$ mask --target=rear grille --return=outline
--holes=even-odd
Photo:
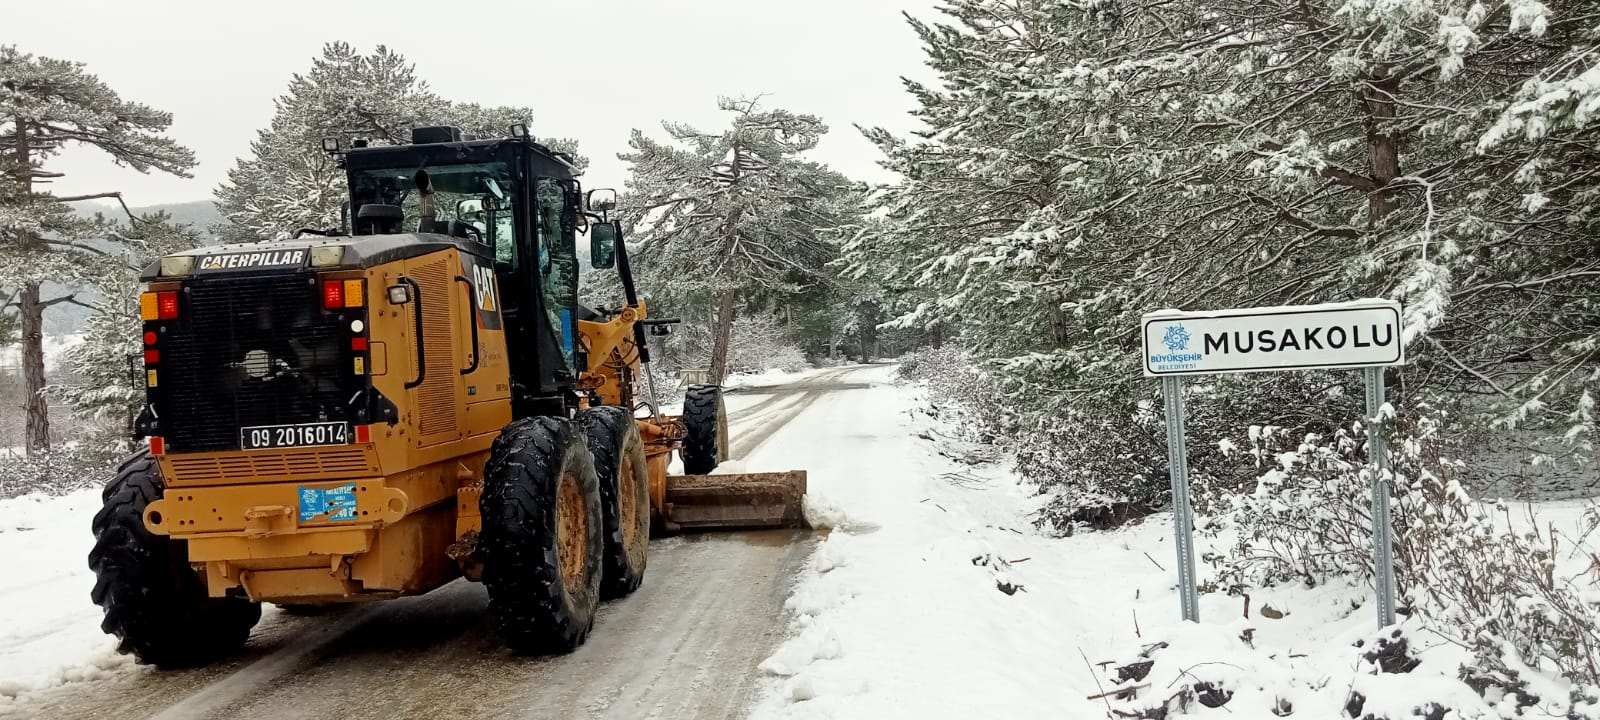
[[[160,432],[171,452],[196,452],[239,449],[239,428],[349,419],[345,404],[357,389],[345,371],[350,361],[341,317],[322,311],[313,275],[298,274],[258,277],[233,276],[196,280],[187,286],[179,320],[166,322],[160,339],[159,386],[154,396]],[[256,367],[264,377],[252,377],[246,367]]]
[[[253,482],[316,475],[336,474],[345,476],[378,474],[379,470],[365,449],[358,448],[342,448],[329,450],[301,449],[289,452],[263,451],[221,458],[213,457],[174,456],[169,459],[178,481],[218,481],[230,478],[247,479]]]

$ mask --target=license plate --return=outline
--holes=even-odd
[[[350,444],[349,424],[338,421],[287,425],[245,427],[240,430],[240,443],[243,450],[256,450],[282,448]]]

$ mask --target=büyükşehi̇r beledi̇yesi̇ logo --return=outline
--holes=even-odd
[[[1162,342],[1170,352],[1178,352],[1186,349],[1191,339],[1191,335],[1182,324],[1177,324],[1166,327]]]

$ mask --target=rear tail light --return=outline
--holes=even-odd
[[[364,306],[364,281],[359,279],[353,280],[325,280],[322,285],[323,306],[327,309],[358,308]]]
[[[371,443],[371,426],[367,425],[359,425],[355,427],[355,442],[359,444]]]
[[[147,364],[157,364],[159,361],[159,350],[153,349],[148,349],[144,351],[144,362]]]
[[[178,293],[174,291],[152,292],[142,293],[140,297],[140,307],[141,319],[147,321],[176,319],[179,315]]]
[[[344,284],[340,281],[327,281],[323,283],[323,304],[326,309],[338,309],[344,307]]]
[[[158,456],[165,454],[164,438],[159,436],[148,437],[148,441],[151,455]]]

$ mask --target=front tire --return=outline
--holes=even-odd
[[[489,595],[489,609],[503,642],[515,652],[534,654],[568,653],[583,643],[592,628],[599,597],[603,554],[601,501],[598,478],[583,433],[570,421],[553,417],[533,417],[511,423],[497,437],[486,466],[480,509],[482,524],[478,547],[483,566],[482,578]]]
[[[259,604],[240,597],[210,598],[202,578],[188,565],[186,544],[150,533],[144,523],[144,512],[149,503],[161,497],[164,487],[157,466],[145,450],[126,460],[103,492],[104,505],[91,522],[95,543],[87,559],[97,578],[90,598],[103,608],[102,630],[119,638],[119,652],[134,655],[139,662],[167,669],[204,665],[228,655],[243,644],[262,613]]]
[[[615,406],[601,406],[584,410],[576,419],[584,429],[600,483],[605,544],[602,599],[615,599],[631,594],[642,583],[647,562],[650,527],[649,477],[642,438],[634,418],[626,408]]]
[[[729,451],[726,411],[720,387],[715,385],[694,385],[687,390],[682,416],[686,434],[680,453],[685,474],[694,475],[709,474],[722,462],[727,460]]]

